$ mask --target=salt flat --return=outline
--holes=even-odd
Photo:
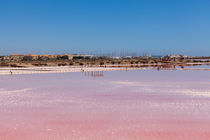
[[[94,74],[94,72],[80,73],[82,72],[68,73],[44,74],[22,75],[11,75],[13,76],[4,75],[0,76],[0,138],[4,140],[84,140],[149,140],[153,139],[158,140],[184,140],[188,139],[193,140],[207,140],[210,136],[210,86],[210,75],[208,71],[171,71],[137,70],[129,71],[112,71]]]

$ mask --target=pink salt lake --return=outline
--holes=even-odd
[[[47,74],[25,75],[0,76],[0,140],[210,140],[210,72],[206,71],[166,71],[141,70],[137,71],[122,71],[104,72],[104,77],[95,77],[87,76],[87,74],[81,73]]]

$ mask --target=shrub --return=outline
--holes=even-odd
[[[100,62],[100,65],[104,65],[104,62]]]
[[[69,65],[74,65],[74,63],[72,62],[70,62]]]

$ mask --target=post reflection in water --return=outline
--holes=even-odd
[[[88,72],[83,72],[85,76],[92,77],[104,77],[104,75],[103,71],[86,71]]]
[[[157,66],[157,70],[171,69],[176,69],[177,67],[181,67],[179,68],[184,69],[186,67],[183,65],[159,65],[161,66]]]

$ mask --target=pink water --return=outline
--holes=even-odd
[[[93,77],[78,73],[28,75],[0,76],[0,140],[210,140],[210,72],[200,71],[155,71],[147,70],[145,71],[127,71],[105,72],[103,77]]]

